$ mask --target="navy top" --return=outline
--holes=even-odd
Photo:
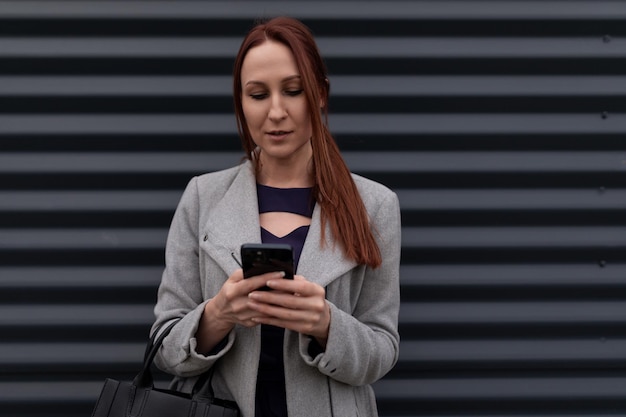
[[[283,345],[284,329],[274,326],[262,325],[261,336],[261,351],[256,390],[256,417],[287,417],[283,352]],[[274,212],[287,212],[301,215],[311,218],[315,204],[312,194],[312,188],[278,188],[257,184],[257,189],[259,213]],[[302,226],[282,237],[278,237],[261,227],[261,237],[263,243],[286,243],[292,246],[294,254],[294,272],[297,267],[309,226]]]

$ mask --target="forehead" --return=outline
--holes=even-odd
[[[242,64],[241,73],[241,80],[243,85],[249,81],[258,81],[267,82],[273,80],[278,80],[295,75],[299,75],[294,55],[287,46],[281,43],[268,40],[261,44],[250,49],[247,53]]]

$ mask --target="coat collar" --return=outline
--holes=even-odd
[[[260,243],[261,239],[256,186],[256,180],[251,162],[245,162],[240,168],[220,201],[211,209],[201,235],[208,238],[200,244],[228,275],[238,267],[231,254],[240,259],[240,246],[244,243]],[[333,243],[330,230],[326,228],[324,245],[320,245],[321,237],[321,230],[320,207],[316,205],[312,215],[311,224],[302,252],[297,273],[322,286],[326,286],[335,279],[356,266],[354,261],[346,259],[339,245]]]
[[[322,245],[321,234],[322,230],[321,225],[320,206],[316,205],[312,216],[311,225],[308,232],[300,259],[297,273],[318,284],[324,287],[343,274],[354,268],[357,264],[353,261],[346,258],[343,253],[341,246],[332,240],[332,233],[327,225],[325,232],[325,239]]]

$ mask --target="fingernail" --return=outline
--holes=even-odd
[[[284,271],[280,271],[278,272],[277,273],[277,277],[282,278],[285,276],[285,272]]]

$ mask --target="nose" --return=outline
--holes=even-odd
[[[271,103],[268,115],[268,118],[273,121],[278,121],[282,120],[287,117],[287,110],[280,94],[274,94],[271,98]]]

